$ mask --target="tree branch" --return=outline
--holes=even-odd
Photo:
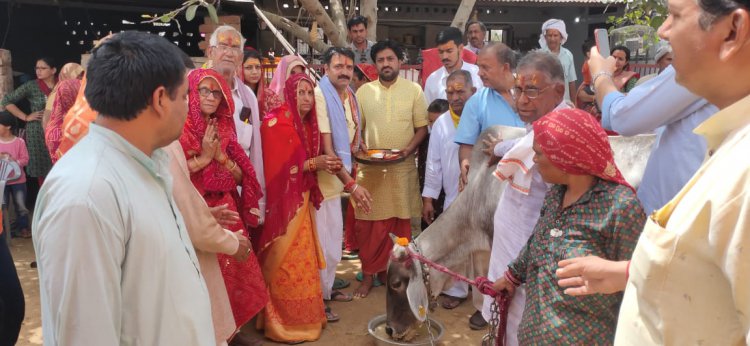
[[[459,29],[464,32],[466,28],[466,24],[470,17],[475,4],[477,0],[462,0],[451,24],[451,27],[455,27]]]
[[[330,40],[334,46],[341,47],[346,46],[346,42],[343,37],[341,30],[335,25],[329,15],[325,11],[319,0],[299,0],[300,5],[306,9],[313,17],[323,29],[325,34]]]
[[[282,30],[284,30],[290,33],[297,38],[300,39],[306,43],[312,48],[320,53],[325,52],[330,46],[326,44],[320,39],[312,41],[310,37],[310,32],[293,22],[285,18],[264,10],[261,10],[273,25]]]
[[[378,19],[377,12],[378,0],[361,0],[361,6],[360,11],[361,15],[367,19],[368,23],[368,32],[367,39],[371,41],[377,41],[377,25]]]
[[[347,33],[346,27],[345,12],[341,0],[330,0],[330,6],[333,23],[336,25],[341,33]]]

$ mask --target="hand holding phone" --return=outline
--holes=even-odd
[[[606,58],[610,56],[610,49],[608,33],[606,29],[595,29],[594,33],[596,44],[597,49],[599,53],[602,57]]]

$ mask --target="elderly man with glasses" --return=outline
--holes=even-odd
[[[533,51],[524,56],[518,64],[516,86],[512,89],[519,118],[526,123],[527,135],[521,139],[506,141],[485,142],[486,154],[502,157],[495,175],[502,180],[509,176],[505,171],[506,167],[513,166],[512,162],[521,163],[527,166],[526,174],[516,173],[512,184],[507,184],[495,211],[494,220],[494,235],[488,276],[491,281],[501,277],[511,262],[519,253],[531,235],[539,217],[547,187],[533,162],[533,152],[531,146],[533,139],[532,123],[552,111],[570,107],[564,102],[565,86],[565,78],[562,65],[556,57],[550,53],[539,51]],[[507,324],[507,345],[517,345],[518,328],[524,311],[525,293],[523,288],[518,288],[510,307]],[[470,326],[475,327],[480,318],[489,319],[492,299],[486,295],[481,316],[472,316]]]

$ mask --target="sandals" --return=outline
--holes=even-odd
[[[376,275],[374,278],[372,287],[378,287],[383,285],[383,284]],[[364,274],[361,272],[360,272],[356,274],[356,280],[360,282],[362,282],[364,279]]]
[[[340,320],[340,317],[336,314],[331,311],[330,307],[326,306],[325,311],[326,317],[328,322],[336,322]]]
[[[338,290],[334,290],[331,294],[329,301],[344,302],[349,302],[353,300],[353,296],[345,293]]]
[[[339,278],[335,278],[333,285],[333,290],[338,290],[346,288],[350,286],[350,282],[344,279]]]
[[[468,298],[453,297],[453,296],[442,294],[443,298],[441,304],[442,307],[446,309],[453,309],[457,307],[467,299]]]

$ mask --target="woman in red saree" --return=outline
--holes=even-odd
[[[322,196],[317,183],[316,170],[323,169],[336,172],[342,165],[338,158],[321,155],[321,146],[314,105],[313,81],[303,73],[290,76],[285,85],[285,104],[269,113],[262,123],[261,132],[264,148],[274,148],[274,151],[264,151],[264,168],[266,173],[267,215],[261,236],[253,240],[270,293],[270,299],[257,323],[259,328],[265,330],[265,336],[275,341],[292,343],[317,340],[327,322],[321,288],[319,270],[325,266],[313,218],[313,208],[319,208]]]
[[[252,164],[237,141],[236,132],[233,120],[234,105],[230,89],[221,75],[211,69],[196,69],[189,74],[189,111],[180,142],[185,153],[193,184],[210,207],[224,205],[240,214],[240,218],[229,230],[238,231],[249,238],[248,229],[258,226],[259,215],[258,202],[262,194]],[[218,254],[219,264],[226,287],[235,321],[238,329],[262,309],[268,299],[268,295],[257,259],[250,250],[247,260],[242,263],[231,256]],[[237,186],[242,187],[239,193]]]

